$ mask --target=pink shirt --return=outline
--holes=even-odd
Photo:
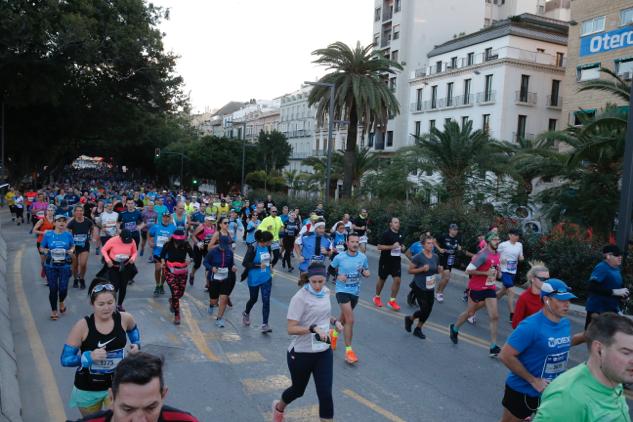
[[[136,243],[133,241],[127,244],[123,242],[119,235],[114,237],[110,238],[101,249],[102,255],[107,262],[111,265],[117,255],[125,255],[129,256],[130,262],[134,262],[137,256],[137,250]]]

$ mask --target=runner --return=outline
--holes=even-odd
[[[252,210],[250,206],[250,201],[247,199],[245,199],[241,208],[239,212],[243,225],[243,227],[247,228],[249,221],[251,220]],[[243,235],[243,240],[246,241],[247,235],[247,231],[246,229]]]
[[[149,241],[153,256],[154,264],[155,288],[153,293],[155,297],[160,294],[164,294],[164,283],[161,258],[160,257],[163,246],[165,245],[177,228],[172,222],[171,215],[168,211],[164,211],[161,216],[161,221],[150,228],[149,233],[150,238]]]
[[[101,230],[100,235],[100,244],[103,245],[113,236],[117,235],[118,231],[117,229],[118,213],[113,211],[113,206],[112,202],[108,200],[105,204],[105,209],[99,216],[95,222],[99,226]]]
[[[258,217],[258,213],[252,213],[250,216],[250,221],[248,221],[245,232],[246,234],[245,241],[247,245],[253,245],[255,242],[254,234],[261,223]]]
[[[190,286],[194,284],[195,274],[202,264],[203,259],[208,252],[208,246],[216,231],[216,227],[214,217],[210,216],[204,216],[204,223],[196,228],[191,235],[194,246],[193,247],[193,256],[194,264],[189,279]]]
[[[441,280],[437,288],[436,297],[437,301],[441,304],[444,300],[444,291],[450,279],[451,271],[456,259],[457,252],[461,250],[460,241],[458,237],[459,228],[457,224],[453,223],[449,225],[448,235],[441,235],[437,240],[436,245],[435,245],[440,254]]]
[[[160,259],[162,263],[164,273],[164,277],[171,291],[171,297],[169,300],[170,310],[174,315],[174,325],[180,325],[180,300],[185,292],[187,280],[188,265],[187,256],[193,260],[193,251],[190,244],[187,242],[187,238],[183,229],[176,229],[171,236],[170,240],[165,243],[160,253]]]
[[[15,191],[13,187],[9,187],[7,192],[4,197],[11,213],[12,221],[15,221],[16,214],[15,201]]]
[[[543,262],[539,261],[534,261],[529,263],[530,267],[526,275],[529,285],[519,297],[516,304],[511,327],[516,328],[522,320],[537,312],[542,309],[543,305],[540,294],[542,285],[544,281],[550,278],[549,271]]]
[[[514,285],[518,266],[518,262],[524,260],[522,243],[519,242],[520,232],[516,229],[509,229],[509,240],[500,243],[498,249],[500,256],[500,263],[502,287],[497,293],[497,299],[500,300],[503,296],[507,294],[507,301],[511,324],[514,312]]]
[[[143,256],[148,236],[148,232],[151,227],[157,223],[158,216],[154,209],[153,202],[149,202],[145,209],[142,213],[142,218],[143,224],[141,228],[141,237],[140,256]]]
[[[112,384],[113,371],[117,365],[125,356],[125,348],[127,344],[126,334],[131,344],[129,353],[136,353],[140,348],[140,334],[134,319],[129,313],[115,311],[116,295],[114,286],[105,280],[94,279],[89,288],[90,303],[93,309],[93,313],[83,318],[76,323],[70,332],[64,345],[60,363],[65,367],[77,367],[72,391],[69,406],[78,408],[83,417],[110,406],[108,391]]]
[[[348,236],[347,251],[338,255],[329,266],[336,270],[337,275],[336,282],[336,299],[340,307],[341,313],[339,320],[343,326],[345,349],[345,361],[350,364],[354,364],[358,362],[358,358],[352,348],[353,329],[354,321],[353,311],[358,302],[360,293],[360,277],[368,278],[370,274],[368,267],[368,260],[364,253],[359,252],[359,237],[356,233],[352,233]],[[331,345],[332,349],[336,350],[340,326],[330,331]]]
[[[420,240],[413,243],[408,248],[405,252],[405,256],[407,257],[409,261],[412,261],[413,257],[419,253],[423,251],[423,241],[427,236],[432,237],[430,231],[423,231],[420,236]],[[416,301],[415,294],[414,290],[412,286],[413,282],[410,285],[411,288],[407,295],[407,303],[410,307],[414,307]],[[437,254],[437,249],[434,245],[433,252]]]
[[[235,275],[237,268],[234,263],[233,251],[230,243],[221,241],[217,247],[208,252],[204,260],[204,265],[207,271],[207,275],[209,286],[209,294],[210,302],[208,311],[209,315],[213,313],[213,308],[219,304],[218,312],[215,324],[222,329],[225,325],[223,316],[228,303],[229,297],[235,283]]]
[[[162,221],[162,216],[165,212],[169,212],[167,206],[163,204],[163,200],[162,196],[157,196],[155,200],[154,211],[156,212],[157,216],[157,220],[158,222]]]
[[[342,223],[345,229],[346,233],[347,234],[351,233],[353,224],[350,220],[350,215],[346,212],[343,216],[342,220],[339,221],[333,225],[330,231],[330,233],[335,233],[337,229],[338,223]]]
[[[273,237],[271,245],[271,249],[273,254],[273,260],[272,258],[271,268],[274,268],[280,257],[280,238],[279,236],[284,226],[281,220],[277,215],[277,207],[273,205],[269,208],[270,215],[264,218],[260,224],[257,230],[267,231],[271,233]]]
[[[44,218],[48,204],[43,193],[37,193],[37,198],[31,205],[31,219],[33,228],[37,222]]]
[[[330,260],[333,260],[339,253],[343,253],[346,249],[348,233],[345,226],[343,222],[339,222],[336,226],[334,232],[331,237],[330,254]],[[336,279],[336,272],[332,270],[329,270],[327,278],[329,282],[329,276],[331,275]]]
[[[497,337],[498,315],[496,292],[496,281],[499,275],[499,254],[496,252],[499,241],[499,235],[491,231],[486,237],[487,247],[473,257],[465,272],[470,276],[468,285],[469,291],[469,296],[467,309],[463,313],[459,315],[455,323],[449,325],[449,334],[451,341],[456,345],[458,341],[458,330],[468,317],[474,316],[477,311],[485,306],[488,312],[489,318],[491,343],[489,353],[490,357],[496,357],[501,349],[496,345]]]
[[[15,190],[15,195],[13,199],[15,215],[15,219],[18,227],[24,222],[24,198],[21,194],[19,190]]]
[[[297,238],[295,242],[295,253],[298,258],[299,264],[300,279],[304,278],[302,285],[305,281],[305,277],[307,273],[307,269],[310,264],[314,262],[319,262],[325,265],[325,258],[331,254],[331,241],[325,235],[325,223],[323,219],[319,219],[314,225],[314,231],[311,231],[304,235]]]
[[[336,319],[331,316],[331,305],[329,297],[329,290],[326,286],[326,269],[323,264],[318,263],[308,266],[308,282],[292,298],[289,305],[287,314],[288,326],[287,330],[289,335],[293,336],[287,351],[287,364],[291,375],[292,385],[283,392],[280,400],[273,401],[273,421],[282,422],[285,409],[291,403],[298,398],[303,396],[311,375],[314,379],[319,403],[319,416],[321,421],[332,421],[334,414],[332,394],[333,374],[333,355],[330,345],[329,330],[330,324],[336,324]]]
[[[241,277],[242,281],[248,278],[248,285],[250,297],[242,316],[244,326],[250,326],[250,311],[256,302],[261,289],[262,303],[262,320],[261,333],[270,333],[272,330],[268,324],[270,309],[270,299],[272,284],[271,255],[272,255],[271,244],[273,237],[271,233],[267,231],[256,230],[255,235],[256,244],[249,245],[242,263],[245,269]]]
[[[59,317],[57,311],[58,307],[57,303],[59,300],[59,313],[64,314],[67,309],[64,302],[67,295],[68,283],[71,273],[70,263],[74,248],[73,236],[66,229],[66,216],[57,214],[54,218],[54,230],[49,230],[44,233],[40,246],[40,252],[46,256],[45,269],[49,290],[49,302],[51,306],[51,313],[50,320],[57,320]]]
[[[566,421],[583,422],[605,421],[622,422],[630,422],[629,410],[623,388],[623,383],[633,383],[633,367],[631,361],[631,351],[633,351],[633,322],[627,317],[607,312],[593,317],[586,334],[589,357],[586,363],[582,363],[556,378],[544,391],[534,422]]]
[[[366,245],[368,241],[368,235],[370,231],[368,227],[368,213],[366,209],[361,209],[360,214],[352,222],[352,231],[356,232],[359,236],[360,246],[360,251],[364,253],[366,252]]]
[[[87,268],[87,264],[90,248],[90,239],[93,232],[94,222],[84,216],[84,207],[80,204],[75,206],[74,210],[73,217],[67,224],[67,229],[72,233],[75,247],[72,263],[73,283],[73,288],[77,288],[86,289],[85,276]]]
[[[117,220],[120,225],[119,230],[127,229],[130,232],[138,250],[140,242],[140,234],[139,230],[142,230],[144,226],[143,217],[141,211],[136,209],[136,202],[131,198],[126,199],[126,209],[119,214]]]
[[[117,310],[121,312],[125,311],[123,305],[126,295],[127,287],[138,271],[135,265],[137,254],[136,242],[134,240],[132,232],[127,229],[123,229],[120,234],[109,239],[104,245],[101,250],[104,261],[104,267],[97,275],[97,277],[105,278],[111,282],[115,287],[118,298],[117,305]]]
[[[175,212],[172,217],[173,223],[177,229],[180,229],[187,233],[189,225],[187,215],[185,212],[184,203],[178,202],[175,207]]]
[[[93,237],[95,240],[95,255],[98,255],[102,245],[100,235],[101,230],[99,226],[100,224],[100,218],[101,214],[105,211],[105,202],[100,199],[97,203],[97,205],[92,209],[91,216],[92,221],[95,223]]]
[[[571,344],[570,321],[565,317],[569,310],[570,300],[576,298],[564,282],[557,279],[549,279],[542,284],[541,297],[544,303],[542,310],[524,320],[510,336],[500,353],[499,358],[511,371],[506,380],[504,397],[502,402],[504,409],[501,422],[520,422],[531,416],[538,409],[540,395],[549,383],[565,371]]]
[[[37,222],[33,229],[33,233],[37,235],[36,245],[38,252],[40,256],[41,270],[40,274],[41,278],[46,278],[45,267],[46,254],[40,253],[40,246],[44,235],[46,231],[50,230],[54,230],[55,226],[54,221],[55,211],[56,207],[51,204],[47,208],[45,217]],[[46,280],[46,286],[48,283]]]
[[[296,239],[300,229],[300,225],[294,212],[294,211],[289,213],[288,220],[284,225],[282,243],[283,248],[282,267],[287,269],[288,272],[292,272],[294,268],[291,260]]]
[[[435,245],[435,240],[430,236],[425,236],[421,241],[423,245],[423,250],[414,256],[409,265],[408,272],[414,276],[411,286],[420,309],[410,316],[405,316],[404,322],[406,331],[411,332],[412,326],[415,320],[418,320],[417,326],[413,331],[413,335],[421,339],[427,338],[422,331],[422,327],[428,318],[432,310],[434,301],[434,291],[438,277],[439,257],[433,252]]]
[[[231,246],[235,248],[236,244],[235,243],[238,238],[238,232],[244,232],[244,227],[240,219],[239,219],[236,211],[232,209],[229,213],[229,217],[228,230],[230,235],[233,242]]]
[[[399,232],[400,226],[400,222],[398,218],[392,217],[389,224],[389,229],[384,232],[376,248],[381,252],[379,262],[378,280],[376,286],[376,294],[373,299],[373,302],[376,307],[383,307],[380,295],[387,279],[390,275],[393,280],[392,282],[391,295],[387,305],[391,310],[398,311],[401,309],[396,300],[400,285],[401,277],[401,254],[405,249],[403,242],[403,235]]]

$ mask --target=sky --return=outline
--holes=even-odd
[[[336,41],[342,41],[353,46],[359,40],[364,46],[372,41],[374,0],[150,0],[153,5],[170,8],[170,18],[159,26],[165,34],[164,41],[165,49],[178,55],[177,71],[185,80],[185,93],[189,93],[193,112],[202,112],[206,109],[218,108],[230,101],[247,101],[251,99],[272,99],[299,89],[303,81],[314,80],[325,73],[325,69],[312,63],[314,59],[310,52]]]

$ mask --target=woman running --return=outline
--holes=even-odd
[[[435,285],[438,280],[438,270],[439,256],[432,251],[435,245],[433,236],[425,236],[421,241],[423,247],[422,251],[414,256],[409,265],[408,273],[415,275],[411,284],[415,297],[419,305],[420,309],[410,316],[405,316],[405,330],[411,332],[412,327],[414,320],[418,320],[417,326],[413,331],[413,335],[421,339],[427,338],[422,331],[422,327],[428,318],[433,308],[434,300]]]
[[[526,275],[528,282],[528,286],[525,290],[519,297],[516,303],[515,310],[512,320],[512,327],[516,328],[522,320],[541,310],[543,306],[540,293],[543,282],[550,278],[549,270],[542,261],[531,261],[529,270]]]
[[[59,300],[59,312],[63,314],[67,311],[64,302],[67,295],[68,284],[71,274],[71,257],[74,252],[74,242],[71,233],[66,231],[66,216],[62,215],[58,215],[54,217],[54,230],[49,230],[44,235],[40,247],[40,252],[46,256],[45,269],[49,290],[49,300],[51,307],[51,313],[50,320],[58,320],[57,305]]]
[[[212,314],[214,307],[218,305],[218,297],[219,299],[219,306],[216,324],[219,328],[224,328],[224,321],[223,317],[234,282],[237,269],[234,264],[234,257],[231,243],[220,242],[219,246],[209,251],[204,260],[204,265],[207,270],[207,275],[209,287],[209,295],[210,299],[209,314]]]
[[[24,224],[24,198],[19,191],[15,190],[15,195],[13,201],[14,201],[15,217],[17,225],[20,226],[23,222]]]
[[[235,240],[231,235],[229,229],[229,218],[225,216],[220,218],[216,233],[213,236],[207,248],[208,251],[210,251],[221,243],[223,242],[228,244],[232,246]],[[230,299],[230,295],[235,285],[235,277],[230,277],[229,279],[227,303],[228,307],[232,307],[232,303]]]
[[[187,256],[193,260],[193,251],[190,244],[186,241],[185,231],[182,229],[176,229],[170,239],[163,247],[160,254],[160,257],[164,273],[164,277],[171,291],[171,297],[169,300],[170,306],[170,310],[174,315],[174,325],[180,325],[180,310],[179,301],[184,294],[186,288],[188,268]]]
[[[95,242],[95,255],[98,255],[102,245],[100,235],[100,230],[98,226],[100,219],[101,214],[105,211],[104,205],[104,201],[100,199],[97,203],[96,207],[93,208],[91,212],[91,218],[93,222],[95,222],[93,237]]]
[[[77,407],[83,416],[89,415],[109,406],[108,391],[111,386],[114,369],[125,356],[126,334],[131,344],[129,352],[134,353],[140,350],[140,334],[133,317],[129,313],[116,311],[116,295],[114,286],[108,281],[94,278],[88,290],[93,312],[90,316],[86,316],[76,323],[69,334],[61,355],[61,365],[67,367],[78,367],[76,372],[69,407]]]
[[[135,263],[137,256],[137,248],[131,230],[123,229],[121,233],[107,240],[101,250],[104,261],[104,267],[97,275],[99,278],[104,276],[115,286],[118,297],[117,308],[118,312],[124,312],[123,303],[125,299],[128,284],[138,272]]]
[[[334,232],[331,236],[332,241],[331,244],[331,249],[332,253],[330,256],[330,262],[332,262],[337,255],[343,252],[348,248],[346,247],[348,234],[344,222],[338,222]],[[328,280],[329,276],[333,276],[335,280],[337,274],[334,268],[330,267],[329,269]]]
[[[46,278],[45,270],[44,266],[46,257],[46,255],[39,252],[41,242],[46,231],[50,230],[54,230],[54,215],[56,207],[52,204],[47,207],[45,216],[34,225],[33,229],[33,233],[37,235],[36,245],[40,256],[41,266],[41,277]],[[44,283],[48,285],[48,282]]]
[[[243,313],[243,323],[246,327],[250,325],[250,312],[252,308],[257,301],[260,289],[262,298],[262,319],[261,333],[268,333],[272,331],[268,324],[270,309],[270,298],[272,286],[271,255],[271,244],[273,237],[272,232],[257,230],[255,234],[256,243],[248,247],[242,264],[245,269],[241,280],[248,279],[248,285],[250,296]]]
[[[258,217],[257,213],[253,212],[250,216],[250,220],[248,222],[247,227],[245,231],[245,241],[247,245],[253,245],[255,242],[255,238],[254,236],[257,229],[261,222]]]
[[[198,226],[191,235],[191,238],[194,244],[193,250],[194,258],[194,265],[189,278],[189,283],[193,286],[196,272],[200,267],[203,259],[207,254],[208,250],[208,246],[216,231],[215,220],[213,216],[204,216],[204,223]]]
[[[331,306],[329,290],[326,286],[326,270],[324,265],[320,263],[313,263],[308,268],[308,282],[293,297],[290,302],[287,315],[288,325],[288,332],[293,338],[287,350],[287,362],[293,384],[282,393],[280,400],[273,401],[273,422],[282,422],[285,408],[296,399],[303,396],[311,375],[313,376],[319,403],[319,415],[322,421],[332,421],[334,415],[332,394],[333,372],[333,355],[328,334],[330,324],[337,325],[340,330],[344,328],[331,315]]]

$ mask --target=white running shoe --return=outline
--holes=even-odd
[[[436,299],[439,303],[443,303],[444,299],[444,297],[443,293],[436,293]]]
[[[467,320],[469,323],[474,325],[476,322],[476,318],[474,314],[473,316],[468,318]]]

